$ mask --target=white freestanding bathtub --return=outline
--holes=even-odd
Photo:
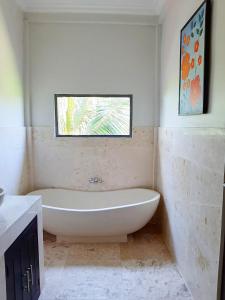
[[[29,194],[42,195],[43,219],[44,229],[48,232],[57,236],[57,240],[80,242],[123,242],[127,240],[127,235],[140,229],[149,222],[156,210],[160,199],[160,194],[152,190],[144,189],[131,189],[115,191],[97,192],[87,192],[59,189],[44,189],[35,191]]]

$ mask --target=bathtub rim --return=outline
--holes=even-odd
[[[150,199],[145,201],[142,201],[137,203],[122,205],[118,206],[114,206],[102,208],[85,209],[67,208],[48,205],[43,204],[43,200],[42,203],[42,208],[45,208],[51,210],[67,212],[78,212],[82,213],[99,212],[109,211],[122,209],[127,208],[135,207],[139,206],[153,202],[157,202],[156,206],[158,206],[161,197],[160,193],[156,191],[151,189],[141,188],[132,188],[130,189],[125,189],[110,191],[83,191],[79,191],[79,192],[88,193],[93,193],[110,192],[128,190],[132,190],[136,189],[143,190],[148,190],[154,192],[156,195]],[[30,193],[37,192],[43,190],[57,190],[57,188],[48,188],[46,189],[42,189],[36,190]],[[58,189],[60,190],[71,191],[78,192],[78,191],[77,190],[65,189]],[[43,196],[40,194],[36,194],[41,196]]]

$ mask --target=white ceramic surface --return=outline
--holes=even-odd
[[[43,199],[43,217],[44,229],[50,233],[60,236],[83,237],[123,237],[140,229],[149,222],[156,210],[160,199],[160,194],[154,191],[146,189],[132,189],[115,191],[99,192],[83,192],[59,189],[45,189],[35,191],[29,194],[37,195],[41,195]]]

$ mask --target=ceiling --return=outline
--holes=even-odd
[[[24,11],[31,12],[66,12],[89,13],[125,14],[144,15],[160,15],[166,1],[167,0],[15,0],[21,6]]]

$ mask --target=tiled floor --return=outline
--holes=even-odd
[[[146,230],[130,236],[128,243],[120,244],[59,244],[49,238],[45,240],[45,264],[46,268],[45,281],[45,287],[39,300],[163,300],[190,300],[192,299],[184,283],[175,266],[172,262],[167,250],[158,234],[149,234]]]

